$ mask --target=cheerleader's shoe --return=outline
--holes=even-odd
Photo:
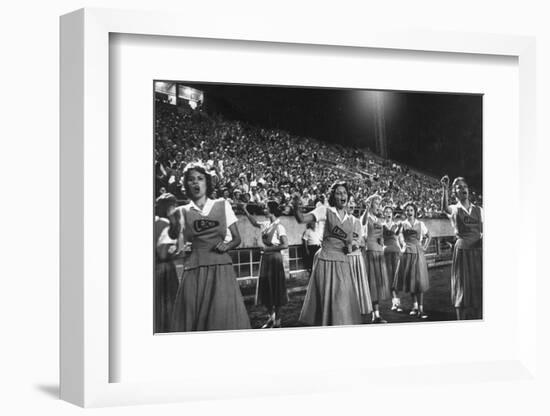
[[[271,315],[261,328],[262,329],[272,328],[274,325],[274,321]]]
[[[418,309],[412,309],[409,314],[411,316],[419,316],[419,312]]]
[[[387,321],[381,317],[377,317],[373,318],[372,322],[376,324],[382,324],[387,323]]]
[[[423,319],[427,319],[428,317],[428,315],[424,312],[420,312],[418,316],[419,316],[419,318]]]
[[[398,298],[392,298],[392,304],[391,311],[399,312],[403,312],[403,310],[400,305],[400,299]]]
[[[273,328],[281,328],[281,319],[276,319],[273,323]]]

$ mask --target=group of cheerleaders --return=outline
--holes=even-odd
[[[413,301],[409,314],[421,320],[428,318],[423,302],[425,293],[429,288],[428,269],[424,253],[431,240],[426,226],[416,218],[417,206],[411,201],[404,206],[405,220],[395,223],[392,207],[383,207],[383,216],[379,217],[381,198],[377,193],[366,200],[367,209],[359,219],[348,211],[349,191],[346,182],[338,181],[331,186],[328,206],[320,206],[307,213],[301,213],[299,195],[293,198],[294,214],[298,223],[323,223],[321,248],[316,252],[299,322],[313,326],[361,324],[366,322],[385,323],[380,310],[380,301],[392,298],[391,311],[404,312],[398,294],[409,293]],[[155,304],[155,332],[173,332],[242,329],[250,328],[250,321],[228,251],[237,248],[241,242],[236,216],[228,202],[222,199],[213,200],[208,198],[213,189],[211,176],[201,163],[191,163],[184,169],[184,185],[191,202],[178,208],[173,194],[162,194],[156,201],[155,236],[156,247]],[[446,175],[442,180],[442,208],[449,216],[457,237],[453,253],[451,273],[451,299],[458,319],[481,318],[482,252],[483,210],[469,201],[468,185],[462,177],[454,179],[451,188],[457,203],[449,206],[449,179]],[[281,308],[289,301],[281,251],[289,247],[286,232],[278,218],[281,214],[276,201],[268,201],[266,209],[267,221],[259,221],[240,205],[252,225],[260,230],[263,246],[255,301],[267,309],[267,319],[262,328],[281,328]],[[182,282],[177,279],[175,259],[184,255]]]

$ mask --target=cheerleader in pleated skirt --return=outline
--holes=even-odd
[[[319,206],[311,212],[305,214],[301,212],[299,194],[294,195],[293,202],[295,217],[299,223],[325,221],[321,248],[315,256],[311,275],[299,320],[308,325],[345,325],[362,323],[361,312],[349,262],[346,255],[353,250],[353,224],[347,212],[347,206],[349,194],[347,184],[339,180],[332,185],[329,200],[329,206]]]
[[[351,269],[351,277],[357,293],[360,309],[362,315],[369,315],[372,311],[372,303],[366,270],[366,267],[362,253],[361,248],[363,241],[362,229],[360,220],[354,216],[350,214],[350,217],[353,223],[353,243],[351,251],[347,256]]]
[[[366,268],[373,308],[372,323],[386,323],[387,321],[380,315],[379,301],[391,298],[391,284],[387,270],[383,247],[383,231],[382,222],[378,216],[381,199],[380,195],[374,195],[366,199],[367,209],[361,219],[363,229],[365,245],[366,250],[364,252]]]
[[[400,301],[396,287],[394,286],[394,282],[398,267],[401,254],[401,249],[400,241],[398,237],[401,230],[401,224],[394,223],[393,218],[394,213],[392,206],[386,206],[383,211],[384,215],[383,231],[384,253],[388,275],[390,280],[392,283],[392,304],[391,311],[402,312]]]
[[[174,259],[176,255],[177,247],[177,239],[179,232],[179,223],[175,220],[170,221],[176,208],[176,199],[174,195],[166,193],[157,198],[155,207],[156,213],[154,229],[155,235],[155,271],[154,294],[154,332],[159,333],[170,332],[172,314],[178,287],[178,281]]]
[[[184,171],[184,186],[192,201],[180,209],[182,233],[185,246],[191,248],[185,260],[182,280],[178,289],[172,317],[172,331],[195,331],[245,329],[250,329],[250,321],[228,251],[240,245],[240,235],[236,224],[237,219],[228,202],[222,199],[210,200],[206,195],[211,193],[213,188],[210,174],[201,163],[188,164]]]
[[[482,241],[483,209],[469,201],[469,188],[464,178],[458,177],[453,182],[451,188],[457,201],[454,205],[448,205],[448,192],[449,180],[448,176],[444,176],[441,181],[442,185],[442,210],[448,214],[455,231],[457,238],[453,252],[451,275],[451,300],[456,312],[457,320],[468,318],[481,319],[482,315]]]
[[[404,208],[406,219],[402,223],[400,236],[403,244],[402,254],[394,281],[394,286],[396,291],[402,291],[411,294],[413,305],[410,315],[425,319],[429,317],[424,310],[423,300],[424,294],[429,288],[429,277],[427,264],[424,253],[429,245],[430,241],[430,237],[428,231],[423,222],[416,219],[417,208],[414,203],[408,202]]]
[[[265,222],[260,222],[247,211],[245,203],[239,205],[253,226],[261,229],[262,239],[264,246],[259,273],[256,304],[261,304],[266,307],[268,314],[267,320],[261,328],[281,328],[281,323],[280,308],[288,302],[288,297],[286,285],[286,278],[281,251],[288,248],[288,240],[286,232],[278,218],[281,214],[279,206],[276,201],[267,201],[266,213],[269,221]]]

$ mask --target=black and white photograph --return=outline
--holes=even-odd
[[[435,93],[261,85],[225,84],[154,80],[154,143],[155,207],[154,230],[154,333],[405,323],[482,319],[482,237],[483,231],[482,94]]]

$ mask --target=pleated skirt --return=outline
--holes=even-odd
[[[427,291],[429,288],[429,277],[427,264],[423,253],[403,253],[400,258],[399,265],[394,281],[394,287],[397,291],[401,291],[409,293],[418,293]]]
[[[335,261],[322,259],[317,255],[314,260],[313,267],[299,320],[305,324],[313,326],[343,325],[358,324],[362,323],[358,297],[351,276],[350,264],[346,261]]]
[[[455,246],[452,263],[451,274],[451,297],[454,307],[472,308],[476,308],[480,309],[482,305],[482,248],[470,249],[460,249]]]
[[[171,322],[174,305],[178,289],[178,281],[175,263],[171,262],[156,263],[155,267],[154,302],[154,333],[170,332],[171,328]]]
[[[184,271],[181,283],[177,292],[172,321],[172,330],[176,332],[245,329],[250,329],[250,322],[241,292],[235,276],[232,264],[201,266],[194,269]]]
[[[385,251],[384,254],[389,281],[392,282],[392,287],[395,288],[395,281],[401,255],[401,252],[389,251]]]
[[[259,273],[258,288],[258,298],[256,301],[257,304],[261,304],[269,308],[282,306],[288,303],[288,297],[286,285],[286,277],[281,252],[272,252],[270,253],[264,253],[261,260],[261,264]]]
[[[381,300],[385,300],[391,297],[391,282],[388,275],[385,259],[383,251],[373,251],[365,250],[365,260],[371,298],[373,302],[377,302]]]
[[[352,282],[356,291],[360,308],[361,315],[369,314],[372,310],[372,303],[366,269],[365,263],[362,254],[357,255],[348,255],[347,257],[350,265]]]

